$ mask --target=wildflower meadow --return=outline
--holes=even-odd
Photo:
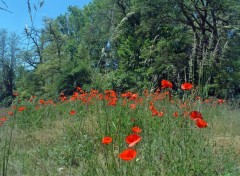
[[[183,83],[179,88],[175,89],[173,84],[168,80],[162,80],[157,90],[152,92],[148,90],[141,92],[131,92],[119,93],[113,90],[106,90],[102,92],[93,89],[86,91],[77,86],[75,91],[70,97],[61,92],[57,101],[42,99],[33,95],[27,99],[21,99],[17,96],[11,108],[2,109],[0,120],[0,171],[3,176],[10,175],[24,175],[33,176],[60,175],[113,176],[117,175],[140,176],[211,176],[215,175],[228,176],[235,176],[240,175],[240,128],[239,109],[229,105],[227,101],[211,97],[202,99],[197,93],[197,87],[190,83]]]

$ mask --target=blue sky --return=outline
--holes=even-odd
[[[3,0],[6,4],[8,6],[8,10],[13,12],[14,13],[5,12],[7,11],[0,10],[0,28],[4,28],[8,30],[10,32],[22,33],[23,32],[26,25],[30,26],[30,18],[28,12],[27,0]],[[44,17],[46,17],[55,18],[61,14],[63,14],[67,11],[67,7],[71,5],[73,6],[77,6],[81,8],[93,0],[44,0],[44,5],[40,8],[39,9],[39,4],[41,0],[30,0],[30,2],[32,6],[32,10],[34,18],[34,25],[41,28],[43,16]],[[35,4],[37,8],[37,11],[36,14],[34,9],[33,4]],[[6,8],[4,7],[6,6],[0,2],[0,7]]]

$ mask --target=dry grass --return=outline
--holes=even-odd
[[[55,141],[59,140],[59,139],[62,135],[63,134],[65,129],[66,129],[65,124],[66,124],[66,120],[58,120],[50,123],[49,122],[45,122],[44,128],[41,128],[35,131],[30,131],[18,129],[15,129],[13,132],[13,146],[15,146],[19,148],[27,149],[31,149],[35,146],[38,146],[39,144],[47,146]]]
[[[6,113],[10,111],[10,108],[2,107],[0,107],[0,117],[6,116],[8,114]]]
[[[234,159],[235,163],[238,167],[238,171],[240,167],[240,160],[238,156],[240,155],[240,127],[239,129],[240,124],[240,120],[239,116],[240,112],[240,109],[232,109],[231,107],[227,106],[223,106],[220,110],[221,114],[220,116],[216,116],[212,119],[214,124],[214,126],[212,126],[212,132],[213,138],[212,136],[211,145],[212,143],[214,153],[221,156],[223,151],[228,151],[228,154]]]
[[[226,148],[231,148],[238,154],[240,154],[240,136],[234,136],[236,137],[228,136],[216,136],[215,138],[214,136],[212,143],[213,141],[213,143],[216,148],[223,148],[228,149]]]

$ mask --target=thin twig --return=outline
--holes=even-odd
[[[7,9],[0,7],[0,10],[2,10],[6,11],[10,13],[14,13],[13,12]]]

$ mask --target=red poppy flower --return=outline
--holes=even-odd
[[[181,85],[181,89],[184,90],[191,90],[193,87],[194,86],[190,83],[184,83]]]
[[[118,98],[111,98],[108,102],[108,106],[115,106],[117,102]]]
[[[207,122],[200,118],[198,118],[194,121],[196,122],[196,126],[199,128],[204,128],[208,126]]]
[[[107,98],[116,98],[117,96],[116,92],[112,90],[105,90],[105,95],[106,93]]]
[[[178,117],[178,112],[174,112],[173,115],[174,117]]]
[[[18,108],[19,113],[20,112],[25,110],[27,109],[23,106],[22,106]]]
[[[154,106],[155,105],[150,105],[149,108],[151,110],[156,110]]]
[[[135,104],[130,104],[130,109],[135,109],[137,105]]]
[[[141,128],[140,128],[136,126],[132,128],[132,131],[135,133],[141,133]]]
[[[4,122],[8,119],[6,117],[2,117],[1,119],[0,117],[0,122]]]
[[[75,110],[71,110],[70,113],[70,115],[75,115],[76,113],[76,111]]]
[[[110,144],[112,142],[112,138],[108,136],[105,136],[102,140],[102,144]]]
[[[60,98],[62,102],[66,101],[67,99],[67,97],[65,96],[61,96]]]
[[[154,109],[150,111],[152,111],[152,116],[154,116],[158,115],[158,111]]]
[[[45,104],[45,100],[41,99],[40,98],[39,102],[41,105]]]
[[[131,100],[136,100],[138,98],[138,94],[134,93],[136,94],[132,94],[129,98]]]
[[[77,91],[81,91],[82,90],[81,87],[78,86],[76,89]]]
[[[226,101],[222,99],[218,99],[217,102],[218,104],[222,104]]]
[[[142,137],[136,134],[132,134],[128,136],[125,138],[126,143],[129,144],[129,147],[132,147],[139,142],[142,138]]]
[[[192,120],[196,120],[198,118],[203,119],[202,114],[198,111],[191,111],[190,113],[190,117]]]
[[[8,115],[12,116],[14,114],[11,110],[9,113],[8,111]]]
[[[125,92],[127,93],[123,93],[120,95],[124,98],[128,98],[131,97],[132,93],[130,92]]]
[[[123,160],[127,161],[131,160],[135,158],[137,154],[137,151],[133,149],[129,148],[123,151],[123,152],[119,154],[119,158],[121,158]]]
[[[165,88],[170,88],[170,90],[173,86],[171,82],[167,80],[162,80],[161,83],[162,86],[160,87],[164,89]]]
[[[159,116],[157,117],[162,117],[164,114],[165,113],[161,111],[160,112],[159,111],[157,115]]]
[[[99,94],[98,97],[99,100],[102,100],[104,98],[103,94]]]
[[[0,126],[3,126],[5,121],[8,119],[6,117],[2,117],[1,119],[0,117]]]

